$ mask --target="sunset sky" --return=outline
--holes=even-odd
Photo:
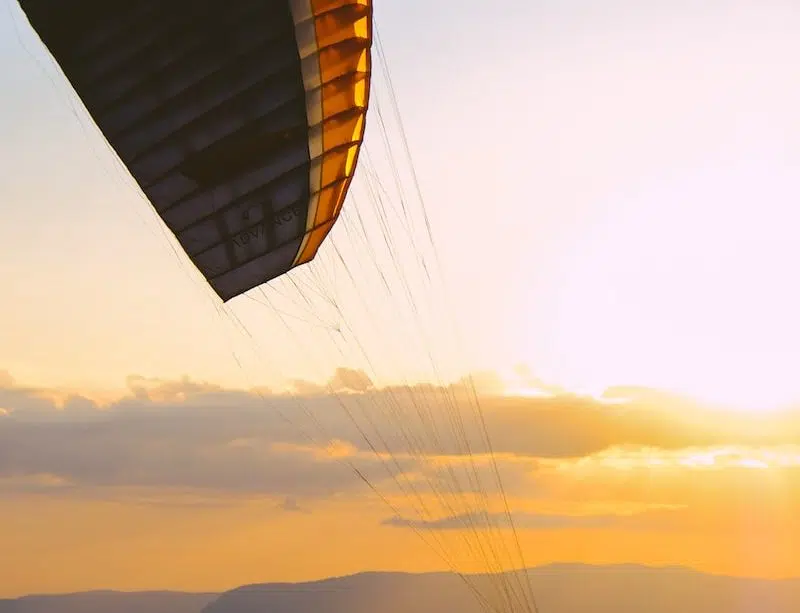
[[[0,18],[0,285],[0,596],[97,588],[213,590],[256,581],[305,579],[369,569],[428,570],[442,566],[428,548],[339,461],[344,457],[368,468],[374,457],[334,418],[335,454],[315,448],[270,409],[295,410],[298,397],[321,416],[337,409],[319,386],[326,382],[385,407],[386,384],[460,386],[459,377],[474,372],[528,564],[560,561],[682,564],[710,572],[769,577],[800,576],[800,384],[800,291],[797,283],[800,140],[799,5],[788,1],[657,1],[519,0],[501,10],[476,0],[376,1],[376,17],[443,269],[450,306],[445,309],[436,288],[415,295],[426,334],[420,344],[406,334],[406,302],[362,276],[349,283],[331,247],[295,278],[326,282],[307,291],[335,292],[351,335],[341,331],[340,315],[322,314],[284,281],[265,292],[280,308],[239,297],[222,308],[114,159],[13,0],[4,0]],[[348,244],[351,228],[342,224],[331,240],[354,265],[369,251]],[[351,209],[370,206],[362,172]],[[457,318],[464,345],[457,345],[442,318]],[[378,125],[367,126],[367,149],[380,150]],[[402,513],[409,503],[387,483],[383,486]],[[397,260],[410,276],[417,262],[407,250]],[[366,391],[346,374],[370,377],[378,387]],[[441,371],[419,365],[430,347]],[[420,524],[421,533],[448,531]]]

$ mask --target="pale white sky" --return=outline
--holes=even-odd
[[[783,402],[800,395],[791,366],[800,362],[800,292],[797,288],[800,133],[800,81],[795,64],[800,54],[800,5],[790,1],[621,1],[560,0],[508,2],[502,10],[483,2],[460,0],[376,2],[377,18],[435,234],[469,350],[458,355],[459,368],[509,370],[519,362],[547,380],[594,389],[618,383],[652,385],[737,403]],[[73,110],[69,90],[11,0],[4,0],[0,18],[0,185],[2,258],[0,262],[0,367],[25,382],[97,389],[120,387],[129,373],[158,377],[190,376],[236,385],[246,384],[231,353],[231,339],[206,290],[172,252],[155,216],[124,175],[81,110]],[[272,314],[240,300],[230,307],[250,319],[274,360],[281,346]],[[312,376],[301,350],[282,353],[285,376]]]

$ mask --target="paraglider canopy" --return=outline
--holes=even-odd
[[[102,0],[19,0],[20,6],[82,100],[88,112],[196,267],[225,301],[313,259],[338,216],[355,169],[364,132],[370,78],[371,0],[188,0],[117,2]]]

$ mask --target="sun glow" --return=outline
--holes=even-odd
[[[563,470],[627,470],[646,469],[679,470],[683,469],[706,470],[791,468],[800,467],[800,446],[787,446],[769,447],[720,446],[715,448],[668,450],[663,449],[614,447],[580,459],[567,461],[559,459],[540,459],[540,464],[556,467]]]
[[[706,161],[675,175],[649,179],[634,193],[614,196],[628,205],[608,208],[615,212],[602,219],[588,220],[579,245],[570,245],[561,274],[559,302],[551,340],[558,365],[553,374],[566,388],[601,388],[614,385],[642,385],[672,391],[739,410],[774,410],[800,400],[800,388],[793,366],[800,362],[800,289],[793,281],[800,252],[795,230],[799,221],[791,193],[797,192],[796,172],[766,155],[761,161],[745,160],[715,164]]]

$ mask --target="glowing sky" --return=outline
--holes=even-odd
[[[798,184],[793,168],[800,154],[796,114],[800,86],[791,65],[799,44],[793,34],[799,15],[792,3],[705,2],[701,10],[686,3],[613,3],[596,10],[587,2],[520,2],[514,11],[493,11],[476,2],[442,2],[432,13],[423,2],[379,7],[378,19],[438,243],[469,339],[472,366],[505,369],[523,361],[545,378],[592,389],[620,382],[657,385],[720,399],[785,401],[797,395],[789,368],[800,356],[796,318],[798,293],[791,281],[799,249],[793,235]],[[213,380],[238,381],[237,366],[228,356],[207,302],[172,252],[152,212],[132,189],[85,117],[77,120],[67,89],[12,2],[2,18],[2,132],[0,196],[5,217],[0,237],[8,256],[0,265],[4,291],[0,362],[21,377],[44,383],[115,388],[132,371],[161,376],[188,373]]]
[[[476,0],[380,2],[375,11],[422,188],[466,348],[457,351],[436,325],[427,340],[458,373],[483,370],[500,373],[511,388],[535,398],[537,389],[557,385],[595,395],[616,384],[666,389],[735,409],[772,409],[799,400],[800,300],[797,278],[800,181],[800,81],[795,65],[800,53],[800,4],[787,1],[517,0],[498,7]],[[155,215],[118,167],[12,1],[4,0],[0,13],[0,240],[0,423],[55,395],[102,399],[131,397],[136,375],[177,382],[185,375],[230,389],[278,383],[274,372],[255,360],[241,368],[241,338],[231,335],[206,291],[172,250]],[[272,513],[292,491],[250,492],[231,501],[220,483],[140,483],[120,471],[118,484],[76,472],[58,475],[58,464],[36,460],[0,474],[0,538],[18,559],[0,593],[96,587],[216,587],[258,580],[316,576],[371,567],[431,568],[435,565],[403,531],[381,524],[386,510],[370,506],[358,549],[347,532],[318,556],[315,539],[349,525],[360,497],[311,493],[313,513]],[[513,450],[542,480],[520,481],[517,506],[539,514],[617,516],[633,509],[655,513],[633,527],[611,520],[525,531],[533,563],[557,560],[679,562],[715,571],[781,576],[800,566],[787,534],[799,535],[798,438],[675,435],[700,426],[682,417],[651,438],[636,438],[647,418],[579,432],[588,448],[550,457],[541,449]],[[232,311],[247,318],[286,378],[317,382],[343,363],[310,364],[302,348],[288,350],[278,320],[244,301],[233,301]],[[381,369],[414,361],[387,332]],[[248,547],[265,513],[276,516],[261,528],[281,561]],[[174,554],[132,578],[131,568],[152,556],[166,537]],[[758,427],[796,434],[797,414]],[[327,331],[308,327],[306,342],[331,345]],[[212,555],[200,561],[197,536],[210,534]],[[209,487],[202,500],[185,503],[186,488]],[[201,440],[186,457],[203,457]],[[50,570],[36,576],[38,559]],[[163,402],[189,403],[186,395]]]

